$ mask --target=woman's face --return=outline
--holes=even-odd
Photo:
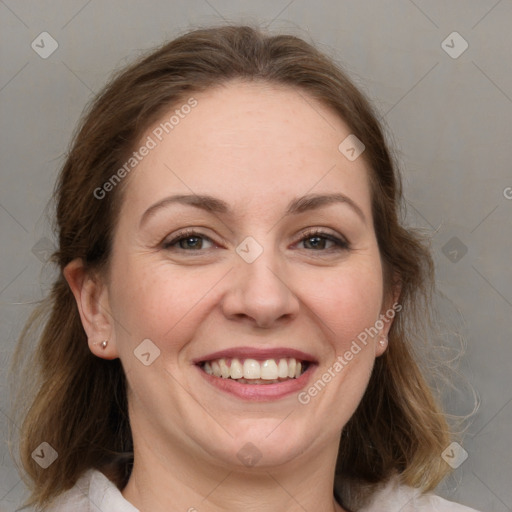
[[[372,221],[368,172],[362,157],[351,161],[337,148],[351,132],[339,117],[302,92],[260,83],[235,82],[193,96],[198,103],[190,109],[176,105],[142,137],[139,145],[152,146],[127,179],[126,188],[114,240],[108,285],[108,307],[112,322],[108,357],[120,357],[127,376],[131,422],[136,446],[162,457],[170,449],[201,460],[228,466],[257,465],[265,467],[302,460],[328,448],[333,454],[343,427],[354,412],[366,388],[375,358],[385,349],[379,344],[380,334],[363,337],[390,305],[384,303],[382,267]],[[179,109],[179,122],[164,130],[162,126]],[[298,361],[306,371],[299,376]]]

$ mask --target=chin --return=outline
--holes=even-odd
[[[211,437],[208,441],[209,446],[204,448],[217,460],[223,460],[227,465],[250,469],[265,469],[274,468],[292,462],[302,455],[313,443],[313,439],[304,431],[293,427],[291,423],[285,427],[282,423],[278,426],[282,420],[266,419],[256,427],[253,420],[252,427],[243,428],[243,433],[239,429],[234,437],[217,444],[218,448],[212,450]]]

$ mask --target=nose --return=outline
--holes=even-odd
[[[298,314],[300,303],[297,296],[292,289],[293,285],[286,278],[283,266],[277,264],[276,257],[269,251],[264,251],[262,255],[252,263],[248,263],[237,256],[236,268],[231,272],[229,288],[222,303],[224,315],[231,320],[242,321],[261,328],[270,328],[289,321]]]

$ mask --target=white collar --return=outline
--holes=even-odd
[[[52,508],[52,512],[92,512],[141,512],[124,498],[120,491],[102,472],[90,469],[78,481],[74,487],[59,497]],[[422,494],[419,489],[398,484],[398,479],[393,479],[385,486],[376,492],[368,505],[354,512],[477,512],[476,510],[448,501],[431,493]]]

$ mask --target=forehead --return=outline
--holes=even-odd
[[[152,148],[130,175],[123,208],[141,211],[152,202],[171,194],[182,193],[206,193],[217,196],[244,209],[255,203],[278,206],[281,199],[287,203],[290,197],[313,193],[330,193],[338,191],[351,196],[358,202],[363,210],[370,211],[370,198],[367,171],[362,157],[350,162],[337,148],[350,133],[350,129],[339,116],[303,91],[284,86],[258,82],[233,82],[196,94],[169,109],[141,138],[138,147],[151,140]]]

